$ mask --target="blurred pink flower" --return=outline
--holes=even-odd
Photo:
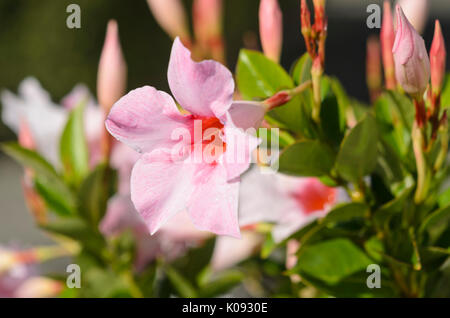
[[[59,159],[59,141],[68,118],[70,110],[79,104],[84,99],[87,103],[84,116],[85,128],[88,143],[92,152],[91,157],[95,158],[95,152],[99,147],[95,145],[99,142],[103,128],[103,116],[101,110],[95,103],[87,88],[81,84],[77,85],[61,102],[64,107],[54,103],[51,99],[49,94],[43,89],[38,80],[32,77],[27,77],[20,83],[17,96],[6,90],[1,93],[2,111],[2,121],[18,135],[20,130],[20,125],[22,121],[26,121],[31,135],[35,142],[36,150],[46,159],[57,167],[61,166]]]
[[[271,171],[264,173],[259,170],[262,168],[254,167],[242,177],[239,212],[241,226],[251,225],[263,222],[267,222],[274,223],[272,234],[275,241],[280,242],[306,225],[318,218],[325,216],[332,207],[338,202],[345,200],[345,195],[340,189],[332,188],[325,186],[317,178],[306,178],[294,177],[276,174]]]
[[[190,53],[177,37],[174,42],[168,69],[168,81],[173,95],[190,115],[182,115],[170,95],[148,86],[131,91],[114,105],[106,121],[106,127],[113,136],[143,154],[133,169],[131,181],[131,195],[133,203],[144,219],[153,235],[170,218],[186,208],[193,223],[199,229],[223,235],[240,236],[237,214],[239,176],[249,167],[252,150],[256,148],[259,140],[237,128],[233,121],[235,112],[247,119],[242,125],[255,122],[255,117],[262,117],[265,110],[261,106],[256,112],[252,103],[233,102],[234,84],[231,72],[222,65],[214,61],[205,61],[198,63],[192,61]],[[198,150],[210,149],[213,145],[213,150],[210,154],[213,160],[208,162],[203,157],[198,163],[197,150],[190,154],[191,149]],[[173,134],[181,131],[186,132],[190,135],[188,140],[179,141],[180,135],[174,138]],[[205,133],[207,141],[202,135],[198,141],[195,131],[199,129],[197,123],[201,126],[200,135]],[[244,160],[238,163],[233,155],[242,156]],[[174,150],[178,147],[178,151],[174,157]],[[208,134],[212,130],[214,135]]]
[[[397,30],[393,50],[395,64],[396,76],[397,80],[406,92],[413,95],[422,95],[426,89],[430,78],[430,63],[424,41],[405,16],[400,6],[396,5],[397,21]]]
[[[9,127],[19,136],[21,125],[27,123],[27,139],[32,138],[35,150],[51,163],[57,167],[61,166],[59,158],[59,141],[71,110],[82,102],[86,102],[84,117],[84,127],[89,149],[89,160],[92,167],[99,163],[101,156],[101,140],[104,127],[104,115],[85,85],[81,84],[76,85],[71,92],[61,100],[61,105],[54,104],[49,95],[41,86],[37,79],[29,76],[20,83],[17,96],[8,91],[3,91],[1,95],[2,107],[2,118],[5,124]],[[140,156],[134,151],[118,142],[113,148],[111,156],[111,164],[114,168],[119,170],[119,188],[121,193],[129,193],[129,181],[132,167]]]
[[[0,246],[0,298],[9,298],[16,297],[16,291],[20,285],[35,274],[35,269],[31,264],[23,263],[18,263],[15,259],[14,251],[13,249]]]
[[[279,62],[281,53],[282,45],[283,28],[282,21],[282,14],[277,0],[261,0],[259,10],[259,25],[260,35],[263,51],[266,56],[276,62]]]

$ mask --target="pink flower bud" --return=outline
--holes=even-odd
[[[279,62],[282,46],[282,35],[283,31],[282,20],[282,14],[279,6],[277,0],[261,0],[259,10],[259,24],[260,36],[262,44],[263,51],[266,56],[276,62]]]
[[[106,36],[99,64],[97,82],[97,94],[99,103],[103,109],[107,112],[119,98],[125,95],[127,75],[127,67],[122,52],[119,39],[117,21],[111,20],[108,24]]]
[[[396,6],[397,18],[397,30],[393,50],[395,65],[395,69],[397,81],[401,84],[406,93],[413,95],[423,95],[427,87],[430,77],[430,63],[423,39],[422,38],[408,21],[399,5]]]
[[[186,14],[185,10],[181,1],[179,0],[147,0],[148,5],[154,16],[156,20],[163,30],[172,38],[180,37],[184,43],[190,42],[190,34],[187,21]]]
[[[431,74],[431,80],[433,93],[439,94],[441,90],[446,67],[446,51],[445,44],[440,25],[439,20],[435,20],[435,29],[434,36],[430,52]]]
[[[416,30],[420,34],[422,34],[427,21],[428,13],[428,0],[400,0],[397,2],[399,6],[400,5],[405,15],[412,25]]]
[[[201,56],[205,58],[212,58],[222,63],[225,63],[224,46],[222,35],[222,20],[223,8],[222,0],[195,0],[193,3],[193,26],[197,43],[201,52]]]
[[[374,101],[378,96],[381,90],[382,78],[381,70],[380,53],[380,44],[378,38],[374,36],[370,36],[367,42],[366,67],[366,79],[372,101]]]
[[[384,1],[383,16],[382,25],[380,35],[380,39],[382,50],[382,57],[384,69],[385,78],[385,82],[386,88],[392,90],[396,88],[395,70],[395,66],[394,61],[392,50],[394,42],[395,37],[390,2],[387,0]]]

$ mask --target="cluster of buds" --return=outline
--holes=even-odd
[[[432,173],[437,172],[445,160],[448,148],[447,116],[446,112],[440,113],[440,97],[445,71],[446,52],[444,40],[439,22],[436,20],[434,37],[429,57],[424,42],[422,38],[407,19],[401,7],[397,5],[396,9],[397,19],[397,30],[394,44],[392,49],[394,56],[396,79],[406,93],[413,97],[416,110],[415,122],[413,128],[412,136],[418,175],[418,180],[415,198],[416,203],[421,203],[426,197]],[[441,149],[432,169],[427,164],[426,153],[430,151],[439,132],[441,136]],[[424,94],[428,87],[428,101],[430,106],[427,110]],[[430,76],[431,74],[431,89],[429,89]],[[431,124],[431,129],[426,126]],[[427,135],[431,131],[431,136]]]
[[[317,65],[320,65],[321,69],[323,70],[325,59],[325,44],[327,33],[327,26],[328,22],[325,13],[325,0],[313,0],[314,10],[314,24],[311,26],[311,15],[306,0],[301,0],[301,32],[304,38],[307,50],[310,56],[313,61],[318,60]]]
[[[426,122],[431,121],[433,125],[433,135],[434,137],[439,126],[440,101],[440,97],[445,71],[446,52],[444,40],[439,22],[435,22],[435,31],[429,58],[424,41],[405,16],[401,7],[397,5],[397,31],[394,45],[392,49],[394,55],[396,79],[403,89],[403,90],[414,98],[416,106],[416,121],[419,127],[422,127]],[[423,95],[429,86],[430,76],[431,74],[431,90],[427,90],[430,101],[430,108],[427,112],[423,99]]]
[[[313,0],[314,8],[314,24],[311,26],[311,15],[305,0],[302,0],[301,5],[301,32],[304,38],[307,50],[313,62],[311,70],[313,92],[314,104],[312,111],[312,117],[315,122],[320,122],[320,116],[321,100],[320,93],[320,79],[324,71],[325,55],[325,44],[327,33],[327,26],[328,22],[325,13],[325,0]]]

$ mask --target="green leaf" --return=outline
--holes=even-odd
[[[413,117],[415,111],[411,102],[403,96],[389,91],[380,96],[375,103],[374,109],[381,137],[397,154],[401,158],[407,154],[411,140],[410,135],[412,122],[413,118],[410,113],[411,111]]]
[[[99,254],[105,243],[104,239],[98,231],[93,231],[86,222],[78,218],[73,217],[69,218],[62,218],[39,226],[49,232],[56,234],[65,236],[74,240],[82,243],[82,246],[86,248],[92,253]]]
[[[305,273],[315,278],[330,284],[335,284],[347,277],[351,275],[366,269],[371,262],[365,253],[353,244],[350,240],[340,238],[302,247],[301,246],[298,256],[298,264],[289,272],[296,273]]]
[[[63,166],[66,179],[72,184],[76,186],[80,184],[81,182],[89,172],[89,159],[88,148],[85,136],[83,120],[85,101],[84,101],[74,108],[69,116],[68,120],[60,140],[60,156]]]
[[[334,162],[334,155],[330,149],[325,145],[316,140],[317,141],[300,141],[286,148],[281,154],[279,160],[279,171],[286,174],[298,176],[319,176],[327,175],[332,169]]]
[[[185,278],[174,268],[166,264],[165,268],[165,272],[169,280],[175,289],[181,297],[186,298],[194,298],[198,297],[197,292],[192,284]]]
[[[260,255],[262,256],[260,257],[264,259],[268,258],[273,251],[277,246],[277,245],[273,238],[271,233],[269,231],[269,233],[266,237],[263,244]]]
[[[257,98],[266,98],[271,96],[275,93],[280,90],[294,87],[293,81],[282,67],[269,59],[259,52],[243,49],[240,52],[238,60],[236,73],[237,77],[237,83],[239,90],[244,98],[250,100]]]
[[[334,147],[338,147],[342,140],[344,132],[341,126],[341,119],[342,117],[336,96],[330,95],[323,99],[320,113],[321,127],[324,134]]]
[[[211,258],[213,254],[215,243],[215,239],[211,239],[203,243],[203,245],[197,248],[190,248],[186,255],[178,259],[173,263],[173,267],[177,270],[189,280],[192,284],[196,284],[196,280],[201,272],[209,265]]]
[[[76,208],[76,204],[74,196],[68,189],[62,188],[58,186],[51,180],[45,178],[35,177],[34,186],[36,191],[45,202],[49,210],[61,216],[66,216],[75,214]]]
[[[311,75],[312,61],[308,53],[304,53],[297,61],[294,66],[291,72],[295,85],[299,85],[304,82],[308,80],[311,80]]]
[[[439,207],[444,207],[450,205],[450,187],[446,189],[446,190],[439,194],[438,199]]]
[[[201,286],[200,285],[201,289],[199,293],[199,297],[215,297],[220,296],[224,294],[237,285],[243,280],[244,276],[242,272],[235,270],[229,270],[223,272],[219,274],[212,280]]]
[[[278,64],[267,58],[266,56],[259,52],[243,49],[240,53],[236,71],[237,83],[239,90],[244,98],[248,100],[265,99],[272,96],[279,91],[285,89],[290,89],[294,87],[294,82],[284,69]],[[309,137],[311,133],[309,129],[309,125],[305,120],[305,116],[301,98],[297,96],[288,103],[269,112],[267,116],[276,121],[282,126],[296,132],[300,132]]]
[[[369,212],[369,208],[366,204],[360,203],[345,203],[347,204],[342,204],[335,207],[327,214],[323,222],[328,223],[332,223],[345,222],[350,221],[356,218],[363,218],[367,216]]]
[[[419,229],[419,233],[423,234],[425,231],[429,233],[432,242],[436,241],[443,232],[448,228],[450,220],[450,206],[448,206],[438,210],[427,216],[421,224]]]
[[[56,171],[51,164],[47,162],[44,158],[34,151],[24,148],[15,142],[9,142],[1,145],[2,150],[7,154],[26,167],[32,169],[35,175],[35,186],[37,191],[42,197],[52,211],[60,215],[66,215],[73,214],[75,210],[75,199],[73,193],[66,185],[59,174]]]
[[[393,215],[401,213],[405,207],[405,205],[408,200],[413,200],[410,196],[414,187],[411,186],[403,190],[397,197],[383,205],[374,212],[373,219],[376,225],[381,228],[385,227],[387,223]]]
[[[31,169],[36,173],[42,176],[49,178],[59,178],[57,173],[51,164],[46,161],[43,157],[36,152],[22,147],[16,142],[9,142],[1,144],[1,148],[4,152],[24,166]]]
[[[445,76],[444,82],[441,95],[441,104],[444,109],[449,108],[450,108],[450,73],[447,73]]]
[[[337,283],[333,284],[327,283],[305,273],[302,274],[302,278],[310,284],[311,284],[319,290],[329,295],[336,297],[354,298],[391,297],[395,297],[396,295],[395,291],[387,276],[381,274],[381,288],[377,288],[369,289],[367,286],[367,279],[370,274],[365,271],[361,271],[343,279]]]
[[[378,149],[377,151],[378,134],[375,120],[371,115],[367,115],[364,119],[357,124],[344,139],[341,145],[336,162],[336,168],[339,175],[349,181],[358,181],[365,176],[371,173],[376,168]]]
[[[105,164],[101,164],[96,167],[96,169],[82,182],[78,196],[78,209],[80,216],[95,228],[96,228],[106,212],[107,204],[110,197],[115,193],[117,182],[117,173]]]

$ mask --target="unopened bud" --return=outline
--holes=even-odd
[[[432,89],[434,95],[439,95],[441,91],[446,67],[446,51],[445,44],[439,20],[435,20],[435,29],[434,36],[430,52],[431,77]]]
[[[262,44],[263,51],[266,56],[276,62],[279,62],[280,56],[281,55],[283,30],[282,23],[282,14],[277,0],[261,0],[259,10],[259,24],[260,36]]]
[[[401,85],[406,93],[416,96],[422,96],[427,87],[430,77],[430,63],[424,41],[407,19],[404,14],[400,6],[397,5],[396,9],[397,17],[397,31],[393,49],[395,65],[396,75],[397,80]]]
[[[106,36],[99,64],[97,83],[97,94],[100,105],[107,114],[116,101],[125,94],[127,75],[127,67],[122,52],[119,39],[118,28],[117,21],[111,20],[108,24]]]
[[[181,0],[147,0],[148,5],[156,20],[163,30],[172,38],[180,37],[183,43],[186,45],[190,44],[190,34],[187,21],[186,13]]]
[[[380,39],[382,50],[382,56],[385,78],[385,82],[386,88],[393,91],[396,87],[395,68],[394,59],[392,51],[393,46],[395,37],[393,24],[393,20],[390,3],[388,0],[385,0],[384,3],[383,13],[383,17],[380,35]]]
[[[381,90],[382,80],[381,70],[380,51],[380,45],[379,41],[377,37],[371,36],[367,42],[366,65],[366,79],[372,101],[374,101],[378,96]]]

